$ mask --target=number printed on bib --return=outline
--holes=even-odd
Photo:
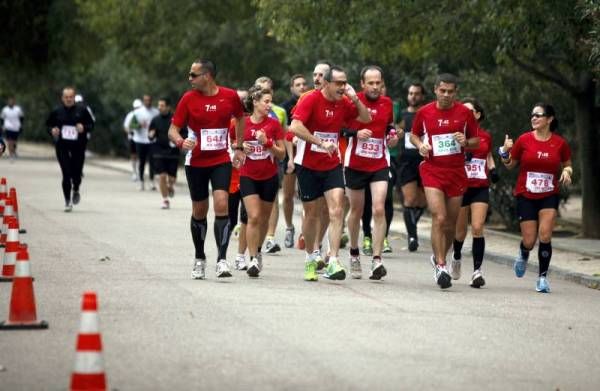
[[[338,133],[329,132],[325,132],[315,131],[313,134],[324,142],[331,142],[337,145],[338,139]],[[311,144],[311,151],[321,153],[327,153],[327,151],[319,146],[315,144]]]
[[[358,140],[356,148],[356,155],[367,158],[378,159],[383,158],[383,140],[376,138],[370,138],[366,140]]]
[[[484,159],[472,158],[470,162],[465,162],[465,170],[468,178],[473,179],[487,179],[486,171],[485,170],[486,160]]]
[[[222,150],[227,148],[227,128],[217,128],[215,129],[201,129],[201,150],[207,151]]]
[[[526,187],[529,192],[534,193],[542,193],[551,192],[554,190],[553,179],[553,174],[542,173],[532,172],[527,172]]]
[[[460,153],[461,151],[460,145],[455,141],[453,134],[447,133],[448,134],[436,135],[432,135],[432,140],[433,156],[444,156],[456,154]]]
[[[249,159],[254,160],[262,160],[266,159],[270,157],[270,152],[264,148],[264,146],[260,144],[259,143],[259,142],[255,140],[253,141],[247,141],[247,142],[250,146],[252,150],[247,156]]]
[[[64,125],[63,125],[61,129],[61,135],[62,139],[67,140],[77,140],[78,138],[78,132],[76,126]]]

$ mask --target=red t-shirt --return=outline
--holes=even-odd
[[[348,99],[342,99],[338,101],[331,101],[327,100],[319,89],[306,94],[300,99],[295,108],[293,115],[293,119],[300,120],[311,133],[321,139],[333,142],[337,145],[339,140],[340,132],[344,124],[348,123],[358,116],[358,111],[355,105]],[[339,152],[334,154],[330,157],[325,150],[311,143],[298,139],[297,146],[297,152],[294,159],[295,163],[316,171],[328,171],[340,165],[340,159]]]
[[[268,139],[272,139],[274,143],[278,140],[282,140],[284,136],[282,127],[277,119],[267,117],[259,123],[255,125],[251,120],[249,115],[245,119],[244,141],[253,144],[253,152],[247,154],[245,161],[240,170],[240,176],[248,177],[254,180],[265,180],[277,175],[278,166],[274,156],[270,152],[270,151],[259,144],[255,137],[256,132],[260,130],[264,131]]]
[[[362,92],[357,95],[361,101],[367,108],[371,115],[372,121],[366,125],[355,120],[349,124],[349,128],[359,130],[364,129],[368,129],[373,132],[372,136],[367,140],[360,140],[356,137],[351,137],[346,150],[344,158],[344,166],[356,170],[367,172],[374,172],[385,168],[389,166],[389,154],[386,144],[386,133],[388,126],[393,123],[393,105],[391,99],[386,96],[382,96],[374,101],[370,101]]]
[[[569,146],[565,140],[559,135],[552,133],[551,138],[545,141],[540,141],[535,138],[534,131],[529,131],[520,136],[516,141],[510,153],[512,158],[519,161],[519,173],[514,191],[514,195],[521,195],[530,199],[538,199],[546,197],[550,195],[559,193],[558,181],[561,164],[571,159],[571,151]]]
[[[190,90],[183,95],[178,104],[172,119],[172,123],[180,128],[187,124],[191,137],[198,141],[196,147],[187,153],[185,164],[197,167],[207,167],[229,162],[228,143],[227,131],[232,117],[240,118],[243,114],[243,108],[236,91],[218,85],[218,93],[213,96],[206,96],[195,90]]]
[[[434,165],[446,167],[463,167],[464,163],[464,151],[460,144],[454,140],[453,135],[456,132],[464,132],[467,139],[477,137],[477,132],[478,126],[472,112],[461,103],[455,102],[451,108],[445,110],[437,109],[435,101],[420,108],[415,115],[412,126],[412,133],[418,137],[426,136],[426,140],[432,148],[428,158],[429,162]]]
[[[476,188],[483,187],[489,187],[490,184],[489,179],[489,168],[487,164],[487,157],[492,149],[492,140],[490,134],[482,128],[478,128],[478,134],[480,138],[480,143],[478,149],[465,149],[466,152],[472,153],[472,157],[471,161],[465,161],[465,169],[468,180],[468,187],[472,187]]]

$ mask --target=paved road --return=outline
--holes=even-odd
[[[189,280],[193,252],[189,228],[189,202],[186,190],[179,186],[171,211],[159,210],[160,200],[156,192],[138,192],[125,174],[87,165],[80,204],[71,214],[63,213],[58,165],[52,160],[21,160],[13,164],[2,158],[0,171],[19,192],[22,223],[29,232],[21,238],[29,244],[39,316],[51,323],[48,331],[0,332],[0,390],[58,390],[67,388],[73,363],[81,293],[90,289],[98,292],[106,371],[112,390],[152,390],[227,389],[256,390],[466,389],[588,390],[600,388],[600,292],[557,279],[551,281],[553,294],[536,294],[533,274],[517,281],[508,267],[491,263],[486,264],[487,287],[478,291],[468,287],[465,277],[446,292],[435,287],[426,249],[414,254],[396,252],[385,260],[390,274],[385,282],[362,280],[304,282],[302,278],[303,256],[298,250],[287,250],[282,255],[266,256],[262,278],[250,281],[242,272],[226,282],[214,278],[214,247],[210,231],[208,242],[210,272],[208,281]],[[0,284],[0,319],[6,319],[11,285]],[[232,241],[230,255],[234,254],[236,242]]]

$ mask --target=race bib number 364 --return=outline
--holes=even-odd
[[[447,133],[449,134],[435,135],[432,136],[432,140],[433,156],[444,156],[456,154],[460,153],[461,151],[460,145],[458,143],[454,138],[453,134]]]

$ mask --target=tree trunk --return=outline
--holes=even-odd
[[[580,93],[575,95],[575,121],[577,129],[579,155],[581,171],[582,203],[582,232],[585,237],[594,238],[600,238],[600,180],[598,176],[600,172],[600,142],[595,115],[595,92],[596,86],[591,74],[585,73],[580,78]]]

